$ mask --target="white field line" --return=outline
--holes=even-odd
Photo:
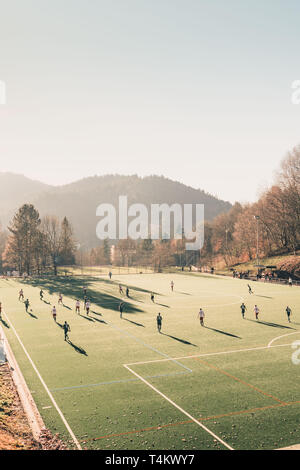
[[[43,386],[55,408],[56,409],[64,424],[76,446],[78,450],[82,450],[82,449],[77,439],[67,421],[62,412],[58,406],[54,398],[38,370],[26,349],[19,336],[17,332],[11,322],[6,313],[4,311],[4,314],[6,317],[18,341],[25,353],[29,361],[36,373]]]
[[[164,357],[168,360],[172,361],[192,374],[192,370],[186,366],[180,363],[174,359],[170,358],[170,356],[149,345],[131,333],[116,325],[110,321],[106,320],[107,325],[120,333],[124,336],[124,335],[131,338],[136,342],[143,345],[143,346],[152,351]],[[95,303],[91,305],[98,307]]]
[[[231,447],[224,441],[218,436],[200,422],[195,418],[178,405],[165,395],[141,376],[131,369],[128,365],[124,364],[124,367],[128,370],[143,382],[149,387],[162,397],[186,416],[214,438],[216,440],[220,442],[223,446],[232,451],[233,450],[235,450]]]
[[[200,357],[204,357],[222,355],[237,353],[253,351],[264,350],[269,348],[269,346],[262,346],[264,347],[249,348],[237,350],[225,351],[195,355],[187,356],[183,356],[174,358],[166,359],[162,359],[152,360],[140,362],[136,362],[127,364],[128,366],[141,365],[152,363],[166,362],[172,360],[178,360],[191,359]],[[287,344],[273,346],[270,347],[272,348],[292,346],[292,342]]]
[[[131,378],[129,379],[123,379],[111,381],[95,383],[96,384],[88,384],[78,385],[66,387],[51,389],[52,393],[53,392],[68,390],[73,390],[92,387],[98,387],[107,385],[111,385],[123,383],[131,383],[136,382],[140,379]],[[179,375],[185,375],[189,373],[189,371],[185,372],[186,371],[181,371],[177,372],[164,374],[153,375],[144,377],[149,379],[152,378],[173,377]]]
[[[171,357],[164,353],[149,345],[132,334],[125,330],[117,326],[111,322],[107,321],[107,324],[112,328],[122,333],[122,334],[132,338],[137,342],[141,344],[147,348],[166,358],[166,360],[171,361],[172,361],[181,367],[185,369],[191,373],[192,371],[191,369],[184,365],[180,363],[175,359],[172,359]]]
[[[236,305],[240,303],[240,301],[238,301],[234,302],[225,304],[204,304],[200,302],[195,303],[193,304],[189,302],[189,306],[184,308],[186,311],[191,310],[199,309],[199,305],[200,306],[203,308],[208,308],[206,309],[213,308],[221,308],[229,306]],[[159,305],[156,304],[158,307]],[[179,308],[181,307],[176,307]],[[155,306],[155,304],[153,305]],[[162,308],[164,308],[163,306]]]
[[[202,296],[205,298],[210,297],[215,297],[213,298],[220,297],[234,297],[239,298],[239,300],[234,302],[232,302],[225,304],[209,304],[205,305],[201,303],[201,299],[193,304],[189,303],[189,305],[188,309],[200,308],[199,307],[200,304],[202,308],[206,308],[225,307],[238,304],[240,301],[244,301],[243,297],[238,294],[230,294],[216,293],[208,291],[199,292],[200,297],[204,292],[208,295],[206,295]]]
[[[272,347],[272,344],[276,341],[284,337],[297,334],[300,334],[300,331],[295,331],[297,332],[290,333],[280,336],[279,336],[275,338],[268,344],[268,348]]]

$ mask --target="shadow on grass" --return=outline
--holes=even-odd
[[[163,295],[157,292],[153,292],[152,290],[149,290],[137,287],[138,286],[131,285],[127,283],[122,283],[119,281],[110,281],[105,279],[101,279],[100,282],[102,282],[106,284],[112,285],[112,284],[118,287],[119,287],[120,283],[124,288],[124,286],[130,288],[128,289],[134,291],[138,292],[152,294],[150,293],[154,293],[156,295]],[[96,279],[99,283],[99,278],[97,278]]]
[[[102,316],[102,314],[98,312],[92,311],[90,312],[96,315]]]
[[[106,324],[108,323],[103,320],[93,317],[92,317],[94,321],[104,324]]]
[[[67,297],[70,297],[76,299],[81,299],[83,295],[82,288],[83,284],[87,286],[89,299],[100,308],[103,309],[118,311],[119,309],[120,298],[110,294],[92,289],[89,289],[92,283],[96,282],[100,287],[102,282],[106,282],[111,283],[108,281],[99,281],[99,278],[89,277],[85,278],[84,280],[80,278],[67,278],[58,276],[56,277],[52,276],[44,279],[29,279],[20,282],[27,285],[29,284],[33,287],[41,288],[46,291],[51,295],[62,293]],[[128,302],[126,307],[127,313],[142,313],[143,310]]]
[[[273,299],[273,297],[263,295],[255,294],[253,294],[257,297],[260,297],[269,299]]]
[[[82,348],[81,347],[76,345],[70,341],[68,338],[66,341],[76,352],[85,356],[88,356],[87,352]]]
[[[0,318],[0,322],[4,325],[2,326],[6,327],[8,330],[10,327],[4,319]]]
[[[167,308],[170,308],[170,306],[167,306],[169,305],[159,303],[153,302],[155,305],[160,306]]]
[[[38,319],[38,317],[31,312],[33,311],[26,311],[27,314],[34,319]]]
[[[246,319],[247,321],[251,321],[251,322],[267,326],[275,328],[283,329],[287,329],[294,330],[296,329],[285,325],[269,322],[258,320]]]
[[[242,338],[236,335],[229,333],[225,331],[212,328],[205,326],[205,328],[215,332],[218,333],[231,337],[238,339],[242,339]]]
[[[198,346],[186,340],[166,334],[166,333],[161,332],[161,334],[177,341],[183,344],[195,347],[196,347]]]
[[[89,321],[94,322],[95,321],[93,317],[89,317],[81,314],[79,314],[80,317]]]
[[[126,318],[124,318],[122,319],[133,324],[140,327],[144,327],[145,329],[145,326],[144,325],[133,321]]]

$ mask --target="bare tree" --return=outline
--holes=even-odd
[[[55,275],[57,275],[57,269],[61,247],[61,225],[59,219],[55,216],[45,216],[42,221],[42,232],[44,233],[46,241],[47,250],[50,257]]]

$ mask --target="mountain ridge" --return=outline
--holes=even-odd
[[[96,209],[100,203],[108,203],[118,206],[118,196],[123,195],[128,195],[128,204],[141,203],[148,207],[153,203],[159,204],[163,203],[170,204],[176,203],[183,204],[205,204],[205,220],[211,220],[222,212],[227,212],[232,206],[228,201],[224,201],[203,191],[165,177],[154,175],[142,177],[135,175],[106,175],[85,177],[77,181],[57,186],[46,184],[19,174],[0,172],[0,222],[6,227],[17,209],[24,203],[30,203],[34,204],[42,216],[47,214],[56,215],[60,217],[67,216],[74,227],[75,234],[79,241],[90,247],[99,245],[95,231],[98,220],[96,216]]]

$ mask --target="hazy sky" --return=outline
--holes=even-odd
[[[90,175],[111,173],[149,175],[161,174],[209,192],[227,200],[253,201],[262,188],[272,182],[273,174],[286,152],[300,142],[300,106],[291,105],[291,83],[300,77],[299,51],[300,35],[300,0],[23,0],[0,0],[0,79],[7,85],[7,105],[0,107],[0,171],[18,172],[51,184],[62,184]]]

